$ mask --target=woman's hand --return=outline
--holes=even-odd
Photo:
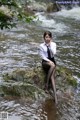
[[[48,61],[48,64],[53,65],[51,64],[55,64],[51,61]]]

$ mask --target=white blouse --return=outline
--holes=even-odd
[[[51,61],[48,59],[47,46],[45,42],[41,44],[40,45],[39,50],[39,54],[41,57],[43,59],[47,61]],[[55,42],[51,42],[49,48],[51,52],[51,58],[55,56],[54,55],[56,54],[56,43]]]

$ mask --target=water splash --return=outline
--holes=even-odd
[[[75,7],[69,10],[63,9],[55,14],[58,16],[61,16],[67,18],[71,18],[76,20],[80,20],[80,7]]]
[[[46,15],[46,17],[44,14],[38,13],[36,14],[38,18],[41,23],[40,25],[45,28],[52,29],[54,29],[54,32],[62,33],[66,33],[68,28],[64,23],[58,23],[52,18],[48,18],[50,17]]]

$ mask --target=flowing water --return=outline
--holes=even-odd
[[[52,32],[53,36],[53,40],[56,42],[57,46],[57,51],[56,60],[58,65],[64,66],[69,69],[70,69],[73,74],[74,77],[77,78],[78,83],[80,80],[80,8],[78,7],[76,7],[70,10],[66,10],[64,9],[59,12],[49,14],[45,13],[36,13],[39,19],[39,21],[36,21],[36,19],[30,24],[24,24],[22,23],[15,28],[14,28],[10,30],[6,30],[0,31],[0,85],[2,82],[2,74],[7,73],[5,72],[10,72],[16,69],[17,68],[23,68],[30,67],[34,66],[40,62],[39,56],[38,53],[38,48],[39,44],[43,42],[43,33],[45,30],[49,30]],[[58,120],[56,113],[56,108],[53,102],[50,100],[45,101],[45,102],[43,105],[40,101],[34,102],[31,104],[27,104],[26,100],[19,99],[15,98],[1,98],[0,101],[0,111],[8,111],[10,115],[9,120],[14,120],[12,119],[19,120]],[[64,120],[79,120],[74,118],[72,119],[67,119],[67,118]],[[78,94],[79,92],[79,86],[78,88]],[[77,97],[79,100],[80,96]],[[60,119],[60,118],[58,119],[63,120],[65,119]]]

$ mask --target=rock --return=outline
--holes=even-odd
[[[4,97],[4,93],[3,92],[1,86],[0,87],[0,97]]]
[[[56,3],[49,3],[47,6],[47,10],[45,11],[50,12],[55,12],[60,11],[61,8],[59,7],[61,6]]]
[[[25,5],[25,8],[27,8],[31,11],[36,12],[42,12],[46,11],[47,6],[46,5],[46,4],[42,2],[38,3],[40,2],[34,2],[36,1],[29,3],[31,4]]]
[[[12,19],[12,15],[13,15],[11,11],[10,12],[10,8],[9,10],[8,7],[3,5],[1,6],[0,7],[0,17],[4,17],[6,19]]]
[[[15,96],[23,98],[28,98],[37,99],[41,99],[43,97],[47,98],[45,97],[47,97],[44,91],[38,87],[34,85],[27,83],[16,83],[18,82],[11,84],[13,83],[7,83],[3,85],[2,84],[2,88],[5,94],[9,96]]]
[[[46,94],[44,90],[43,91],[44,85],[44,80],[45,76],[44,72],[41,67],[42,66],[38,66],[34,68],[22,69],[18,69],[12,72],[13,73],[8,73],[4,75],[3,76],[3,77],[5,81],[3,85],[1,86],[4,93],[4,94],[13,96],[26,97],[31,97],[33,100],[33,98],[38,99],[42,98],[46,98],[47,95]],[[57,67],[56,70],[56,88],[58,92],[57,91],[58,95],[58,96],[62,95],[64,99],[65,95],[69,97],[67,98],[71,97],[72,94],[71,89],[72,91],[71,86],[75,86],[74,87],[77,85],[77,81],[73,78],[71,73],[66,69],[61,67]],[[49,95],[48,96],[49,98]]]

